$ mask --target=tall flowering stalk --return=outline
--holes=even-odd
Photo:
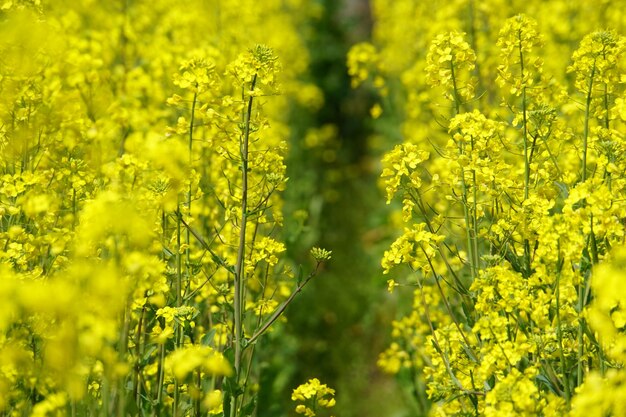
[[[446,97],[453,102],[454,115],[460,114],[462,107],[468,105],[468,101],[474,97],[475,81],[471,74],[475,66],[475,53],[464,39],[464,33],[452,32],[436,37],[431,44],[426,60],[427,64],[426,69],[428,76],[428,84],[434,87],[442,86]],[[461,200],[464,216],[467,241],[467,247],[471,276],[475,277],[479,261],[477,240],[476,219],[471,217],[470,211],[471,199],[463,164],[460,168]],[[458,141],[458,154],[460,160],[464,159],[465,147],[464,142]]]

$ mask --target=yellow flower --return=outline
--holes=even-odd
[[[211,390],[205,397],[202,404],[208,410],[209,414],[219,414],[223,412],[223,393],[219,390]]]
[[[292,401],[299,401],[305,404],[298,404],[294,410],[299,414],[303,414],[308,417],[312,417],[316,415],[313,409],[317,409],[318,404],[320,407],[330,408],[334,407],[336,403],[334,398],[335,390],[320,382],[318,378],[313,378],[306,383],[301,385],[294,389],[291,397]]]
[[[370,114],[373,119],[377,119],[382,115],[383,111],[383,110],[380,104],[378,103],[376,103],[370,110]]]
[[[427,65],[425,69],[427,74],[427,81],[432,86],[444,86],[446,97],[460,105],[461,98],[468,100],[474,96],[475,85],[475,81],[470,73],[475,67],[476,56],[469,44],[464,39],[465,34],[460,32],[453,31],[437,35],[430,45],[426,59]]]
[[[175,350],[166,357],[165,365],[179,381],[183,381],[192,371],[200,370],[211,375],[232,375],[232,369],[229,363],[221,353],[214,351],[210,346],[200,346],[194,345]]]

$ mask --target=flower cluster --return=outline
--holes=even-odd
[[[335,406],[336,402],[334,397],[335,393],[335,390],[320,382],[318,378],[313,378],[306,383],[301,385],[294,389],[291,397],[292,401],[300,402],[303,404],[298,404],[295,409],[296,413],[301,414],[307,417],[313,417],[317,415],[318,407],[331,408]]]
[[[507,20],[500,31],[497,44],[500,49],[500,62],[502,62],[498,67],[498,76],[495,81],[501,86],[510,85],[510,95],[521,96],[525,90],[535,84],[535,77],[542,76],[543,62],[541,58],[532,55],[538,49],[542,47],[542,39],[537,30],[537,21],[521,14]]]
[[[387,203],[391,202],[395,194],[400,190],[408,186],[413,189],[419,189],[422,183],[422,178],[423,174],[418,168],[419,164],[425,161],[429,158],[429,152],[421,149],[415,144],[407,143],[408,144],[398,145],[390,152],[385,155],[382,161],[383,165],[383,169],[382,176],[385,180],[385,187],[387,195]]]
[[[357,87],[371,77],[373,73],[376,73],[380,63],[380,58],[377,53],[376,49],[371,43],[360,43],[352,47],[347,57],[348,72],[351,77],[351,82],[353,87]],[[376,79],[379,87],[383,87],[380,83],[384,80],[378,76]]]
[[[572,55],[572,65],[568,67],[568,71],[576,73],[575,86],[584,93],[588,93],[593,85],[593,78],[596,82],[606,84],[608,87],[619,81],[619,70],[620,58],[623,53],[626,46],[624,37],[618,35],[612,31],[598,31],[587,35],[581,40],[579,48]]]
[[[432,272],[432,268],[431,261],[438,251],[439,243],[444,240],[444,236],[438,235],[426,230],[426,224],[420,223],[410,228],[406,228],[403,235],[398,238],[385,253],[382,264],[385,273],[395,266],[401,264],[406,264],[415,270],[421,270],[425,276]]]
[[[474,82],[470,75],[475,66],[476,55],[464,38],[465,33],[453,32],[443,34],[439,34],[431,43],[426,60],[427,65],[425,69],[427,73],[427,77],[428,83],[432,86],[443,86],[446,91],[446,96],[458,102],[462,99],[469,100],[474,97]]]
[[[332,255],[332,252],[322,248],[315,247],[311,249],[311,254],[315,260],[319,262],[323,261],[330,260]]]

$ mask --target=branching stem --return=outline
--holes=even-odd
[[[244,262],[245,258],[246,234],[246,228],[248,217],[247,209],[248,197],[248,159],[250,127],[253,103],[253,94],[248,97],[247,108],[244,114],[244,131],[241,137],[240,144],[240,151],[242,179],[241,215],[239,239],[237,257],[234,272],[234,332],[235,354],[234,362],[235,374],[235,380],[238,385],[242,368],[241,364],[243,349],[243,308],[245,304],[244,288],[245,274]],[[238,415],[238,397],[237,393],[233,393],[231,397],[231,403],[230,416],[234,417]],[[250,93],[254,92],[257,76],[255,75],[251,83]]]

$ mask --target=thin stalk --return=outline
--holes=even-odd
[[[530,171],[529,148],[528,131],[527,108],[527,97],[525,81],[525,74],[524,59],[522,46],[521,29],[518,33],[519,46],[520,74],[522,85],[522,105],[523,127],[523,139],[524,161],[524,195],[523,200],[524,202],[529,198],[530,178]],[[530,276],[531,271],[530,264],[530,245],[528,239],[524,237],[523,245],[524,247],[524,267],[527,277]],[[524,217],[524,222],[526,222],[526,217]]]
[[[161,241],[163,249],[161,256],[161,258],[164,262],[166,260],[165,258],[166,250],[165,252],[166,245],[167,223],[167,217],[164,209],[163,208],[161,215]]]
[[[583,142],[581,170],[581,178],[582,182],[585,182],[587,178],[587,154],[588,142],[589,130],[590,110],[592,98],[592,90],[596,68],[595,61],[591,71],[588,87],[588,89],[585,106],[584,128],[583,135]]]
[[[604,86],[604,117],[605,115],[604,120],[605,128],[609,130],[609,104],[608,95],[609,97],[608,90],[608,85],[605,81]]]
[[[591,241],[591,258],[593,265],[597,265],[600,261],[598,257],[598,244],[596,240],[596,236],[593,230],[593,215],[592,213],[590,223],[591,221],[591,229],[589,238]],[[604,360],[604,352],[602,348],[602,344],[597,343],[596,349],[598,350],[598,360],[600,363],[600,373],[603,377],[606,370]],[[587,282],[583,304],[587,304],[590,289],[589,280]]]
[[[176,281],[175,285],[176,295],[176,307],[181,307],[182,303],[182,271],[181,240],[181,216],[179,216],[177,220],[176,229],[176,240],[177,244],[176,257]],[[179,334],[181,330],[181,326],[177,324],[176,341],[177,347],[180,347],[181,338]],[[178,205],[177,211],[180,212],[180,202]]]
[[[590,74],[585,107],[585,111],[583,137],[583,143],[581,169],[581,181],[585,182],[587,178],[587,158],[589,130],[590,112],[592,97],[592,90],[596,68],[595,61]],[[584,347],[583,343],[584,339],[584,318],[581,316],[579,320],[577,343],[578,343],[577,362],[577,385],[581,385],[583,378],[583,363]],[[580,281],[578,292],[579,301],[578,305],[579,311],[579,315],[582,315],[584,306],[586,280],[584,274]]]
[[[165,351],[164,344],[159,345],[159,354],[157,368],[156,400],[156,404],[152,410],[152,417],[157,417],[157,410],[161,405],[162,393],[163,389],[164,377],[164,366]],[[166,210],[162,210],[161,222],[162,230],[161,238],[162,242],[162,246],[164,250],[162,252],[162,259],[165,260],[166,254],[165,250],[166,246],[167,222],[167,217],[165,211]]]
[[[172,413],[173,417],[178,417],[178,411],[179,407],[178,406],[180,394],[179,393],[179,385],[177,380],[175,378],[174,396],[174,400],[172,404]]]
[[[318,262],[314,271],[310,273],[304,281],[298,285],[294,291],[290,295],[274,312],[258,329],[248,340],[246,344],[246,347],[251,345],[283,314],[285,310],[297,295],[317,273],[318,270],[321,263]]]
[[[455,110],[455,115],[456,115],[460,114],[460,110],[461,102],[458,91],[458,89],[456,81],[454,65],[453,61],[450,61],[451,79],[452,79],[453,87],[453,91]]]
[[[192,168],[193,158],[192,159],[193,152],[193,138],[195,118],[195,112],[197,101],[197,91],[194,92],[191,109],[191,113],[189,127],[188,153],[189,159],[189,167]],[[189,228],[186,231],[186,260],[187,268],[190,264],[190,245],[191,241]],[[190,181],[187,193],[187,205],[188,215],[191,216],[191,202],[192,186]]]
[[[478,197],[477,192],[476,170],[472,168],[472,185],[473,201],[472,226],[473,230],[472,237],[473,242],[474,262],[475,267],[478,268],[480,267],[479,251],[478,246],[478,235],[477,237],[478,229],[477,202]],[[474,150],[473,137],[472,139],[472,151]]]
[[[125,362],[126,357],[130,324],[131,317],[130,316],[130,310],[127,306],[123,314],[122,326],[118,348],[118,356],[121,363]],[[117,395],[117,415],[120,417],[125,417],[126,404],[125,385],[125,381],[123,377],[120,377],[116,387]]]
[[[462,199],[464,214],[464,219],[466,227],[466,236],[468,252],[468,259],[470,263],[470,269],[472,280],[476,280],[478,272],[477,274],[476,256],[474,252],[473,234],[472,229],[473,229],[471,220],[470,219],[467,196],[468,192],[467,187],[464,176],[465,176],[465,170],[461,166],[462,190]],[[462,154],[462,145],[460,145],[460,154]]]
[[[176,291],[176,307],[178,308],[182,306],[182,265],[181,242],[181,220],[182,216],[179,215],[176,226],[176,239],[177,243],[176,254],[176,283],[175,287]],[[172,413],[174,417],[178,417],[179,387],[177,379],[174,379],[174,396],[172,406]],[[177,349],[182,345],[183,335],[183,328],[176,320],[175,327],[175,343]],[[176,211],[180,212],[180,200]]]
[[[598,341],[597,345],[598,353],[598,358],[600,365],[600,373],[602,377],[604,377],[606,373],[606,360],[604,354],[602,345]]]
[[[468,5],[468,17],[469,35],[471,48],[475,51],[478,51],[476,30],[475,17],[475,8],[473,0],[469,0]],[[476,77],[478,84],[478,91],[481,92],[485,91],[481,74],[480,64],[480,60],[476,59],[474,66],[474,74]],[[478,100],[478,106],[480,109],[480,100]]]
[[[253,360],[255,348],[256,348],[256,344],[252,346],[252,347],[249,354],[249,360],[245,371],[245,375],[243,380],[242,385],[241,404],[245,404],[246,398],[246,390],[251,372],[253,364]]]
[[[72,230],[74,230],[77,224],[77,205],[76,190],[73,186],[72,191]]]
[[[452,369],[448,358],[441,347],[438,340],[434,326],[430,318],[429,308],[424,295],[422,285],[419,281],[418,283],[419,287],[422,301],[424,309],[425,317],[431,331],[432,338],[433,344],[435,348],[440,355],[445,366],[446,370],[450,376],[452,381],[460,390],[464,392],[466,391],[459,380],[454,374]]]
[[[556,300],[556,325],[557,339],[559,347],[559,351],[561,366],[561,371],[563,375],[563,382],[565,393],[565,398],[568,405],[569,405],[571,397],[571,393],[568,376],[566,370],[566,365],[563,346],[562,326],[560,316],[560,286],[561,270],[563,265],[563,261],[560,256],[560,238],[558,242],[559,259],[557,264],[555,296]]]
[[[100,416],[107,417],[111,414],[109,409],[110,407],[110,399],[111,395],[110,390],[110,384],[108,376],[103,377],[102,392],[102,406],[100,409]]]
[[[165,348],[164,344],[161,344],[160,347],[159,362],[158,360],[157,375],[158,379],[157,384],[157,398],[156,405],[153,409],[153,413],[152,416],[155,417],[157,416],[157,409],[161,408],[162,402],[162,397],[164,381],[164,366],[165,352]]]
[[[583,286],[582,282],[579,286],[579,294],[578,292],[579,300],[579,322],[577,338],[578,351],[577,352],[577,386],[580,386],[582,384],[583,376],[583,362],[584,348],[583,343],[584,319],[582,318],[583,308],[582,302],[583,296]]]
[[[419,375],[415,366],[410,366],[411,378],[411,393],[415,399],[418,411],[420,415],[426,414],[426,406],[422,396],[420,394],[421,391],[419,381]]]
[[[176,211],[176,217],[181,223],[184,227],[188,229],[197,241],[206,250],[210,253],[212,258],[215,263],[224,268],[229,272],[234,274],[234,268],[228,265],[224,259],[218,255],[211,249],[210,244],[203,239],[198,232],[193,229],[182,217],[182,213]]]
[[[608,85],[605,81],[604,86],[604,112],[605,116],[604,121],[605,128],[608,130],[610,125],[609,114],[609,100]],[[609,191],[612,191],[611,180],[611,174],[605,167],[605,172],[604,176],[606,179],[606,183],[608,187]],[[610,162],[614,161],[613,152],[611,151],[608,156]]]
[[[458,320],[456,316],[453,312],[439,281],[439,278],[434,268],[434,266],[423,247],[420,244],[420,248],[424,254],[430,267],[431,267],[432,273],[446,309],[459,333],[464,341],[466,345],[468,353],[470,353],[472,357],[471,359],[478,363],[478,359],[472,348],[470,343],[465,334],[461,328]]]
[[[141,312],[137,328],[137,332],[135,336],[135,354],[136,358],[135,362],[134,371],[135,372],[133,386],[133,398],[134,398],[138,408],[141,408],[140,400],[141,398],[141,390],[139,385],[139,381],[141,370],[140,364],[141,356],[141,339],[143,328],[143,323],[145,315],[146,307],[144,304]]]
[[[467,194],[468,192],[465,180],[465,171],[463,167],[461,167],[462,199],[466,230],[466,235],[468,254],[468,259],[470,263],[470,273],[473,281],[477,276],[477,266],[475,262],[476,256],[474,253],[474,247],[472,237],[471,225],[469,217],[469,212]],[[454,66],[453,61],[450,62],[451,76],[453,87],[453,92],[455,109],[455,113],[457,116],[460,112],[461,101],[458,93],[458,89],[456,81]],[[459,155],[463,155],[464,152],[462,143],[459,143]]]
[[[591,214],[590,217],[590,237],[589,235],[591,254],[591,260],[593,265],[595,265],[599,263],[598,247],[593,226],[593,214]]]
[[[437,250],[445,264],[447,269],[454,279],[457,286],[456,287],[449,284],[451,288],[452,288],[457,292],[464,298],[469,298],[471,303],[471,298],[467,289],[460,280],[458,276],[448,261],[448,260],[443,251],[441,243],[436,245]],[[420,195],[419,190],[416,190],[418,196],[413,196],[411,193],[411,197],[416,204],[420,211],[424,219],[426,225],[430,233],[436,234],[437,231],[434,229],[429,219],[425,208]]]
[[[241,217],[239,240],[237,256],[234,273],[234,311],[235,355],[234,359],[235,377],[236,384],[238,385],[241,374],[241,364],[243,349],[243,308],[245,304],[243,287],[244,283],[244,268],[246,237],[248,187],[248,151],[250,131],[250,125],[253,103],[253,97],[251,94],[248,100],[247,109],[244,115],[244,131],[240,140],[240,149],[242,180]],[[231,401],[230,416],[234,417],[238,415],[238,408],[237,403],[239,395],[235,393],[231,393]],[[250,92],[254,91],[257,77],[255,74],[251,84]]]
[[[546,150],[548,153],[558,174],[559,180],[563,181],[563,175],[558,165],[556,158],[550,149],[547,140],[547,136],[542,135],[541,138],[545,144]]]
[[[246,391],[251,373],[253,364],[254,354],[256,347],[255,343],[251,348],[250,352],[248,356],[249,358],[244,377],[242,385],[242,394],[241,403],[245,405],[246,395]],[[267,287],[267,283],[269,275],[270,266],[271,265],[267,264],[265,270],[264,277],[260,299],[265,299],[265,290]],[[260,308],[259,315],[257,321],[256,326],[257,330],[261,324],[263,312],[263,308]],[[255,231],[252,240],[253,243],[255,240],[256,233],[258,229],[258,218],[255,227]],[[250,253],[252,254],[252,250]]]
[[[523,127],[523,137],[524,159],[524,201],[528,199],[529,193],[530,174],[529,153],[528,139],[527,116],[527,107],[526,86],[524,82],[525,73],[523,55],[521,41],[521,32],[519,35],[519,49],[520,63],[522,86],[522,105]]]
[[[201,405],[200,397],[196,398],[194,398],[193,403],[194,416],[197,417],[201,416]],[[202,392],[202,388],[201,385],[202,381],[201,372],[202,371],[198,370],[195,376],[196,376],[196,385],[199,392]]]

